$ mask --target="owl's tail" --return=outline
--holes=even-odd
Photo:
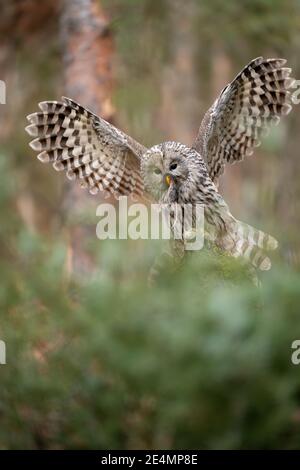
[[[230,231],[224,236],[220,240],[222,248],[236,258],[240,257],[248,262],[250,262],[252,266],[263,271],[271,269],[271,261],[266,252],[275,250],[278,246],[278,243],[276,239],[270,235],[236,219],[232,218],[230,226]]]

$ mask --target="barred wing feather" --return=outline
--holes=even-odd
[[[260,145],[262,136],[267,133],[271,125],[279,122],[281,116],[288,114],[291,109],[291,95],[289,89],[295,81],[290,77],[291,69],[284,67],[286,61],[282,59],[264,59],[260,57],[250,62],[222,92],[211,108],[207,112],[203,119],[196,139],[193,146],[201,155],[205,159],[211,179],[216,181],[223,172],[226,163],[233,163],[243,160],[245,156],[252,154],[255,147]]]
[[[117,198],[121,195],[143,195],[143,184],[140,172],[140,160],[146,148],[118,129],[71,99],[63,97],[63,102],[51,101],[44,101],[39,104],[41,111],[32,114],[27,117],[30,123],[25,129],[31,136],[36,137],[30,144],[33,149],[38,152],[38,159],[45,163],[52,163],[54,168],[58,171],[65,171],[69,179],[79,179],[82,186],[87,188],[91,194],[95,194],[100,190],[113,194]]]

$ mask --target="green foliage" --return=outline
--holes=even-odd
[[[299,2],[296,0],[243,0],[245,1],[233,0],[226,2],[219,0],[209,0],[201,1],[195,0],[194,2],[198,9],[197,23],[199,28],[199,33],[208,40],[218,43],[222,43],[229,55],[235,57],[239,60],[245,56],[245,50],[258,55],[263,53],[266,49],[270,49],[279,53],[283,53],[291,44],[299,28]]]
[[[300,275],[280,266],[265,275],[261,289],[255,288],[246,278],[237,264],[210,252],[192,256],[178,274],[165,272],[156,288],[148,289],[145,282],[151,256],[148,248],[134,256],[130,244],[115,241],[101,242],[99,258],[101,264],[98,274],[83,283],[66,284],[64,269],[66,251],[61,237],[59,242],[48,241],[43,237],[31,234],[11,219],[15,234],[10,243],[10,255],[1,260],[1,337],[7,344],[7,365],[1,367],[0,411],[1,415],[0,447],[12,449],[25,448],[200,448],[299,448],[299,415],[300,397],[299,370],[291,362],[291,342],[299,336]],[[1,185],[2,217],[9,206],[9,189]],[[1,246],[5,241],[6,233],[1,231]]]
[[[149,268],[157,251],[157,245],[134,243],[84,240],[97,263],[97,272],[88,278],[69,282],[66,277],[67,247],[63,233],[55,227],[62,179],[30,158],[24,131],[25,120],[19,117],[35,110],[37,101],[58,96],[57,89],[62,77],[57,33],[34,54],[26,48],[17,57],[21,81],[9,88],[25,95],[23,112],[17,108],[12,135],[8,136],[0,161],[0,337],[7,345],[7,365],[0,365],[0,449],[65,448],[70,449],[127,448],[227,448],[300,448],[300,367],[291,364],[291,342],[300,338],[299,323],[300,274],[280,261],[262,277],[260,290],[252,285],[244,268],[217,253],[205,252],[191,255],[179,273],[164,272],[157,286],[149,290],[146,283]],[[156,0],[106,0],[102,2],[112,15],[118,62],[116,90],[117,118],[129,132],[147,145],[163,139],[157,115],[163,75],[173,50],[181,45],[171,43],[177,26],[172,19],[172,2]],[[219,50],[242,65],[256,55],[278,53],[288,56],[296,52],[290,45],[297,42],[299,26],[299,2],[295,0],[253,0],[249,1],[193,0],[190,4],[194,35],[195,60],[204,101],[194,98],[204,110],[211,91],[213,62]],[[35,233],[20,207],[28,189],[44,233]],[[264,144],[270,152],[280,146],[278,129]],[[271,210],[263,212],[267,219],[275,212]],[[262,210],[261,200],[255,207],[256,212]],[[248,200],[251,194],[245,181]],[[298,226],[294,225],[298,243]],[[282,175],[282,165],[276,169]]]

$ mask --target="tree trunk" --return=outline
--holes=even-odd
[[[104,13],[98,0],[64,0],[61,21],[61,32],[64,66],[64,93],[69,97],[77,101],[110,122],[113,116],[113,109],[111,100],[112,90],[112,78],[111,61],[113,49],[113,42],[108,20]],[[79,275],[89,272],[93,269],[93,261],[84,247],[84,240],[95,235],[95,219],[92,223],[85,222],[88,214],[95,215],[97,200],[79,187],[76,183],[67,183],[63,207],[63,214],[70,222],[68,231],[69,243],[69,254],[67,266],[67,271]]]

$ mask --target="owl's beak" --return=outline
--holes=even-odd
[[[167,188],[168,187],[169,187],[172,181],[172,179],[171,175],[167,173],[167,174],[164,175],[164,182]]]

